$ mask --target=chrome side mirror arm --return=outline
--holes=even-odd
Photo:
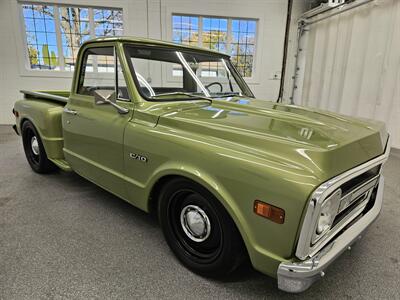
[[[104,100],[105,104],[109,104],[115,108],[117,109],[118,113],[123,114],[127,114],[129,111],[129,109],[123,107],[113,102],[108,99]]]
[[[103,95],[97,91],[95,91],[94,94],[95,100],[95,104],[98,105],[108,104],[112,106],[117,109],[118,113],[123,114],[127,114],[129,111],[129,109],[123,107],[117,104],[110,100],[112,93],[106,96]]]

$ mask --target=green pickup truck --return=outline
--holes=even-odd
[[[192,271],[205,276],[224,277],[248,259],[256,270],[276,278],[280,289],[290,292],[302,292],[323,275],[327,266],[356,241],[377,217],[381,209],[383,194],[382,166],[389,154],[389,137],[383,123],[352,118],[308,108],[256,99],[227,55],[199,48],[153,40],[124,37],[92,39],[81,46],[76,61],[71,91],[23,91],[24,98],[16,102],[13,111],[16,118],[15,130],[22,138],[27,160],[34,172],[47,173],[57,169],[75,172],[144,211],[157,215],[167,243],[180,261]]]

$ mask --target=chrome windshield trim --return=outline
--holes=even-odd
[[[210,97],[210,95],[208,91],[202,83],[201,81],[196,75],[191,68],[188,63],[185,59],[182,53],[178,51],[176,51],[176,54],[184,67],[191,76],[195,81],[202,91],[206,97]]]
[[[297,245],[295,254],[299,259],[304,260],[308,258],[318,251],[329,242],[330,238],[325,238],[322,242],[315,245],[311,245],[312,239],[314,235],[312,230],[314,229],[319,216],[321,205],[327,197],[344,183],[376,166],[384,163],[388,158],[390,151],[390,137],[388,137],[384,154],[381,155],[367,162],[345,172],[323,183],[311,194],[305,217],[301,229],[298,243]],[[336,232],[330,236],[332,238]]]

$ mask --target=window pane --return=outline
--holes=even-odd
[[[245,77],[251,77],[252,73],[253,65],[253,59],[255,51],[256,35],[256,20],[238,19],[233,19],[232,22],[231,44],[230,51],[231,59],[233,63],[241,75]]]
[[[172,23],[174,29],[181,29],[182,17],[180,16],[173,16]]]
[[[226,51],[227,33],[227,19],[219,18],[203,18],[203,32],[202,37],[203,47],[218,51]]]
[[[95,25],[95,33],[96,37],[107,36],[119,36],[123,34],[122,14],[122,10],[99,9],[93,9]]]
[[[45,5],[22,5],[24,19],[29,62],[32,69],[45,69],[49,70],[54,69],[59,69],[58,50],[56,46],[54,11],[53,6]]]
[[[191,17],[190,20],[190,29],[193,30],[197,31],[198,29],[198,17]]]
[[[38,32],[44,32],[46,31],[45,26],[44,18],[40,18],[40,19],[35,18],[34,20],[33,18],[34,22],[35,30]]]
[[[58,12],[60,20],[61,44],[57,48],[57,34],[56,25],[54,17],[56,8],[52,5],[32,4],[21,4],[22,13],[24,20],[26,36],[26,40],[28,51],[27,55],[32,69],[43,69],[60,70],[60,56],[57,49],[62,48],[64,59],[65,70],[73,70],[76,62],[78,50],[82,43],[94,36],[105,36],[122,35],[123,31],[122,14],[122,10],[116,9],[93,9],[95,25],[94,32],[90,32],[89,8],[85,7],[58,6]]]
[[[44,20],[45,30],[47,32],[55,33],[56,32],[54,19],[47,18]]]
[[[115,69],[114,55],[114,51],[113,47],[101,47],[97,48],[91,48],[85,52],[83,66],[85,71],[84,72],[79,80],[79,84],[78,93],[86,95],[94,96],[94,91],[98,91],[102,94],[113,94],[115,98],[115,77],[114,73]]]
[[[248,21],[248,32],[250,32],[255,33],[256,31],[256,21],[252,20],[253,21]]]
[[[33,12],[32,5],[22,5],[23,13],[23,15],[25,19],[28,18],[33,18]]]
[[[79,48],[83,42],[82,35],[90,34],[88,21],[87,23],[88,10],[87,8],[73,7],[60,7],[59,10],[61,30],[65,69],[68,70],[73,70],[75,65],[78,51]]]
[[[253,59],[255,50],[256,36],[256,29],[257,21],[249,19],[233,19],[213,17],[202,17],[202,28],[201,43],[203,47],[209,49],[230,54],[235,65],[241,74],[247,77],[252,75]],[[172,15],[172,41],[178,43],[193,45],[198,45],[199,39],[199,16]],[[218,71],[215,71],[215,66],[209,65],[210,66],[202,65],[203,73],[212,76],[217,76]],[[231,28],[228,33],[228,23],[231,22]],[[228,34],[230,37],[230,46],[228,49]]]
[[[187,16],[182,16],[182,29],[189,29],[190,25],[190,18]]]
[[[176,43],[186,44],[196,46],[198,45],[198,37],[199,35],[198,30],[199,18],[191,16],[182,16],[172,15],[173,27],[173,32],[172,41]]]
[[[228,20],[224,18],[203,18],[203,28],[202,41],[203,47],[217,51],[226,53],[227,35],[227,28]],[[220,76],[220,63],[203,63],[201,67],[202,71],[200,76],[211,77],[215,77]]]

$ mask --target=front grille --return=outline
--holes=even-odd
[[[333,227],[349,214],[357,207],[362,203],[366,204],[371,198],[372,193],[374,188],[376,187],[379,180],[379,176],[381,165],[378,165],[372,168],[356,177],[344,183],[339,187],[342,192],[342,197],[337,216],[336,216],[332,226]]]
[[[380,171],[381,165],[377,165],[364,173],[354,178],[353,178],[340,186],[341,191],[342,189],[342,194],[344,195],[353,190],[359,186],[362,185],[369,180],[378,175]]]
[[[377,186],[379,179],[380,165],[378,165],[349,180],[349,181],[343,183],[325,199],[328,199],[335,194],[335,192],[341,191],[338,196],[340,197],[338,211],[330,228],[322,233],[318,234],[316,226],[315,227],[311,244],[312,247],[317,244],[323,241],[334,238],[342,228],[363,213],[369,202],[375,200],[372,198],[374,190]]]
[[[356,208],[365,201],[365,209],[361,212],[364,214],[366,213],[372,208],[375,201],[377,186],[376,186],[370,191],[369,199],[366,201],[367,196],[360,197],[357,199],[347,207],[345,209],[338,213],[333,222],[332,227],[334,227],[347,216]]]

